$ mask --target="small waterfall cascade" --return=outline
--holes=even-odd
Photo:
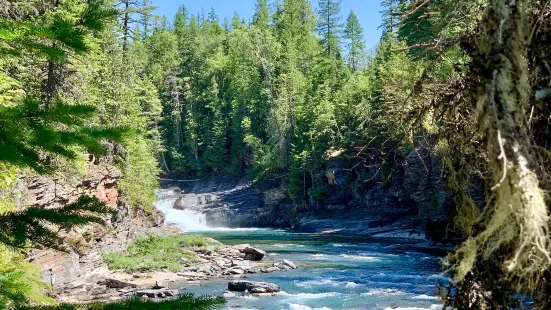
[[[161,192],[158,193],[158,199],[155,206],[158,210],[163,212],[166,216],[165,223],[168,224],[173,224],[179,226],[182,230],[186,232],[193,231],[201,231],[212,230],[206,224],[206,218],[205,214],[196,211],[188,210],[180,210],[172,209],[177,199],[173,197],[167,197]]]

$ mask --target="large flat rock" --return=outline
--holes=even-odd
[[[280,291],[280,287],[276,284],[263,282],[243,281],[232,281],[228,283],[228,291],[234,291],[243,292],[248,291],[251,293],[274,293]]]

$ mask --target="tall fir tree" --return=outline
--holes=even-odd
[[[353,71],[356,71],[361,65],[362,60],[365,54],[365,44],[364,40],[363,29],[357,17],[353,11],[351,11],[347,19],[346,25],[344,33],[345,34],[344,38],[349,42],[347,42],[348,52],[348,61],[350,66]]]
[[[340,41],[342,34],[341,11],[341,0],[319,0],[318,17],[317,29],[322,39],[322,43],[325,54],[330,58],[334,58],[340,56]]]

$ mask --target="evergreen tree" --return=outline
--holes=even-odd
[[[174,29],[175,33],[178,37],[179,38],[183,38],[184,35],[188,25],[188,14],[187,9],[185,5],[181,5],[178,9],[178,10],[175,16],[174,23]],[[180,46],[182,46],[182,43],[180,43]]]
[[[267,0],[257,0],[256,4],[255,5],[255,12],[253,18],[253,25],[264,29],[268,27],[270,20],[270,14],[268,2]]]
[[[142,3],[140,9],[141,18],[140,23],[142,30],[142,39],[145,39],[150,36],[150,35],[152,31],[152,20],[154,17],[152,13],[157,7],[152,5],[152,0],[142,0]]]
[[[365,50],[365,46],[362,27],[357,17],[353,11],[351,11],[347,19],[345,31],[345,37],[348,41],[348,51],[349,55],[348,58],[349,64],[352,70],[356,71],[360,67],[361,63]]]
[[[342,33],[342,28],[340,12],[341,12],[341,0],[319,0],[318,19],[317,29],[322,39],[322,43],[325,54],[330,58],[334,58],[340,56],[340,40]]]

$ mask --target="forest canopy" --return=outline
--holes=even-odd
[[[237,12],[231,20],[220,20],[215,10],[195,14],[182,5],[172,20],[156,16],[150,0],[38,0],[28,1],[0,0],[0,212],[1,271],[9,275],[0,280],[0,299],[13,304],[44,300],[36,271],[25,262],[22,249],[34,240],[55,248],[48,230],[30,232],[24,228],[43,219],[59,225],[99,221],[96,217],[81,217],[77,209],[102,214],[110,212],[92,200],[65,209],[64,218],[51,218],[33,209],[19,212],[11,194],[20,173],[69,173],[62,169],[78,167],[85,154],[94,154],[118,166],[124,173],[119,185],[124,202],[151,213],[159,175],[193,179],[219,174],[248,174],[254,180],[276,177],[285,178],[294,210],[314,211],[323,203],[334,179],[327,169],[335,159],[344,161],[352,177],[362,168],[373,165],[384,184],[403,167],[405,156],[425,140],[441,159],[447,188],[454,200],[455,216],[447,232],[455,236],[458,246],[444,264],[453,279],[446,286],[446,305],[454,309],[500,309],[521,308],[517,293],[530,295],[538,309],[550,309],[551,253],[549,220],[550,158],[549,131],[551,87],[551,4],[544,0],[383,0],[382,38],[374,51],[367,51],[360,22],[354,12],[342,12],[340,0],[320,0],[315,9],[309,0],[256,1],[254,17],[248,22]],[[484,206],[477,206],[468,188],[474,176],[486,181]],[[32,283],[22,288],[12,287],[15,278]]]

